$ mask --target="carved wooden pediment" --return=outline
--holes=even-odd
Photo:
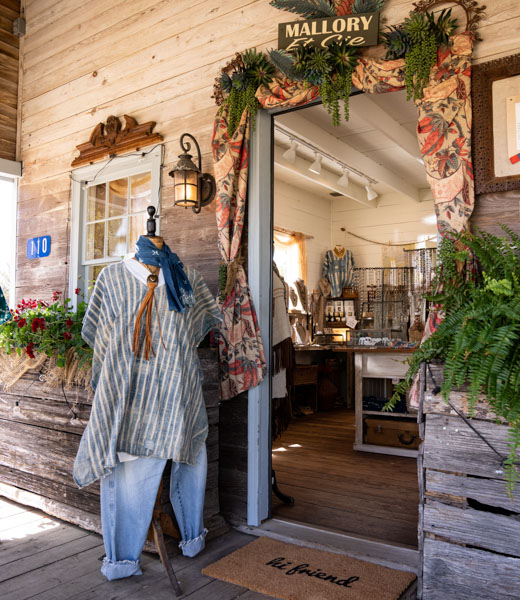
[[[124,129],[119,118],[114,116],[109,116],[106,123],[99,123],[91,133],[89,141],[76,147],[80,153],[71,164],[72,168],[98,161],[110,156],[126,153],[162,141],[163,137],[159,134],[153,132],[156,123],[152,121],[139,125],[133,117],[124,114],[125,124]]]

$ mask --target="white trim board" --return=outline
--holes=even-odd
[[[9,159],[0,158],[0,176],[6,176],[10,178],[20,178],[22,175],[22,162],[7,160]]]

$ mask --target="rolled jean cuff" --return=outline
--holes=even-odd
[[[205,538],[208,532],[208,531],[205,527],[201,534],[197,537],[190,540],[184,540],[179,543],[179,548],[181,549],[183,556],[193,557],[203,550],[205,546]]]
[[[104,556],[101,572],[109,581],[121,578],[129,577],[135,575],[141,575],[142,573],[139,560],[135,561],[127,560],[117,561],[113,561]]]

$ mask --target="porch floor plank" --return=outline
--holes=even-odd
[[[124,600],[172,600],[175,596],[158,557],[148,554],[142,556],[143,575],[109,582],[101,575],[99,558],[105,554],[101,537],[64,522],[0,497],[0,522],[6,522],[12,518],[11,525],[0,532],[0,579],[0,599],[5,600]],[[192,559],[180,555],[172,556],[172,565],[177,575],[184,593],[182,599],[197,600],[275,600],[271,597],[252,592],[242,587],[202,575],[201,570],[207,565],[251,542],[256,538],[233,530],[225,535],[210,541],[202,554]]]

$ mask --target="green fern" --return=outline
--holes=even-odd
[[[334,8],[327,0],[271,0],[270,5],[278,9],[297,14],[308,19],[312,18],[329,17],[337,16],[336,15]]]
[[[444,362],[444,379],[440,390],[447,402],[452,388],[467,385],[470,411],[481,394],[485,395],[493,411],[509,423],[511,430],[509,441],[510,455],[504,463],[509,494],[513,493],[514,488],[519,479],[517,453],[520,443],[520,237],[505,226],[501,226],[506,235],[501,238],[482,231],[475,235],[463,233],[452,239],[444,239],[439,250],[439,263],[436,281],[438,292],[434,297],[446,315],[436,331],[409,359],[410,367],[404,381],[396,387],[394,395],[386,408],[391,409],[409,388],[422,363],[438,359]],[[457,268],[461,259],[466,262],[465,269]],[[478,268],[471,270],[466,267],[474,265],[473,257]]]

